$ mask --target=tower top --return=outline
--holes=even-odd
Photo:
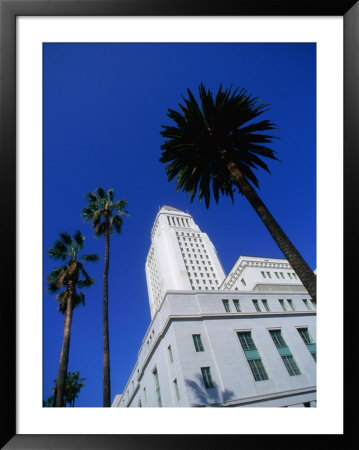
[[[161,207],[160,211],[164,210],[171,211],[180,212],[184,212],[180,210],[171,206],[165,205]]]

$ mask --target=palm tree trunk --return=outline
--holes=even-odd
[[[64,334],[59,366],[55,392],[55,407],[64,407],[64,397],[66,377],[68,368],[69,355],[71,332],[71,328],[73,312],[73,288],[68,286],[68,294],[66,311],[64,323]],[[68,282],[71,284],[71,281]]]
[[[247,181],[242,172],[234,162],[228,162],[227,167],[241,193],[245,196],[261,219],[268,230],[293,269],[296,273],[314,302],[316,302],[316,276],[304,260],[298,251],[291,242],[252,187]]]
[[[110,407],[110,366],[109,343],[109,335],[108,312],[108,281],[109,259],[110,241],[109,234],[109,230],[108,215],[105,215],[105,259],[104,263],[103,286],[103,407]]]
[[[73,309],[73,300],[78,277],[78,263],[76,259],[74,259],[69,266],[68,273],[67,272],[68,280],[66,292],[67,294],[67,301],[64,325],[64,335],[57,378],[55,392],[55,407],[64,407],[64,400],[65,386],[68,367],[69,355]]]

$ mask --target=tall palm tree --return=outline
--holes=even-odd
[[[218,202],[220,193],[234,199],[233,195],[236,189],[245,196],[261,219],[284,255],[300,279],[314,301],[316,300],[316,276],[307,264],[259,197],[253,186],[258,187],[258,181],[253,169],[261,168],[270,172],[262,157],[277,160],[275,152],[266,145],[272,143],[274,136],[265,133],[276,128],[269,120],[253,121],[268,109],[268,105],[263,104],[258,98],[250,96],[245,89],[230,89],[223,90],[221,85],[215,97],[201,83],[199,87],[200,105],[188,88],[188,99],[183,98],[184,104],[179,104],[180,112],[170,109],[167,116],[175,122],[175,126],[162,126],[161,135],[166,139],[162,147],[161,163],[169,163],[166,168],[169,181],[176,177],[177,189],[188,193],[192,202],[198,190],[199,199],[204,198],[206,207],[209,208],[211,188],[216,202]]]
[[[83,292],[78,292],[77,289],[91,286],[95,280],[91,278],[85,270],[81,261],[90,262],[98,260],[98,255],[93,254],[79,255],[83,247],[85,238],[80,231],[74,232],[73,239],[67,232],[59,233],[59,237],[55,242],[54,246],[47,252],[48,256],[56,260],[66,261],[62,266],[54,269],[47,278],[49,293],[57,293],[57,299],[59,302],[58,310],[65,315],[64,326],[64,335],[56,383],[55,400],[55,406],[60,407],[64,406],[64,393],[66,377],[68,365],[73,309],[86,301]]]
[[[106,192],[103,187],[98,187],[93,193],[87,193],[85,197],[88,201],[87,207],[82,210],[82,215],[85,221],[91,221],[95,236],[105,236],[105,254],[103,280],[103,407],[111,407],[110,376],[109,332],[108,317],[108,281],[109,263],[110,241],[110,236],[114,231],[121,233],[123,222],[122,216],[128,216],[128,212],[125,209],[129,203],[124,200],[114,201],[114,190],[110,189]]]

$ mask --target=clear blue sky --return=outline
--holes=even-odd
[[[55,297],[47,294],[44,279],[57,264],[46,256],[46,251],[52,246],[60,230],[72,233],[79,228],[86,237],[84,253],[99,253],[100,262],[86,265],[89,274],[96,279],[95,286],[85,290],[86,306],[74,310],[68,371],[79,371],[86,381],[75,406],[102,407],[102,284],[104,240],[94,238],[90,224],[83,222],[80,213],[85,204],[84,194],[98,187],[114,188],[116,198],[129,201],[130,218],[125,218],[122,234],[111,237],[109,288],[109,314],[112,400],[116,394],[121,393],[136,361],[141,342],[150,323],[150,314],[145,276],[145,259],[150,246],[150,231],[160,206],[169,205],[189,212],[203,232],[207,232],[215,246],[226,274],[240,255],[283,257],[262,223],[243,196],[237,195],[233,206],[229,199],[222,198],[217,206],[213,201],[208,211],[197,199],[191,204],[185,193],[176,193],[176,185],[167,181],[165,167],[159,160],[163,139],[160,135],[161,126],[170,123],[166,115],[168,108],[176,109],[188,87],[196,94],[201,81],[207,87],[216,92],[221,82],[224,87],[243,87],[272,107],[264,116],[277,124],[276,134],[280,139],[272,146],[281,162],[269,161],[270,174],[258,171],[260,196],[313,270],[316,264],[316,44],[44,44],[43,61],[44,88],[43,207],[44,290],[43,305],[43,397],[49,396],[57,372],[63,336],[63,315],[58,312]]]

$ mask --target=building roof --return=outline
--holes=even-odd
[[[166,205],[165,205],[161,207],[161,210],[165,210],[164,209],[169,211],[173,211],[184,212],[176,208]]]

